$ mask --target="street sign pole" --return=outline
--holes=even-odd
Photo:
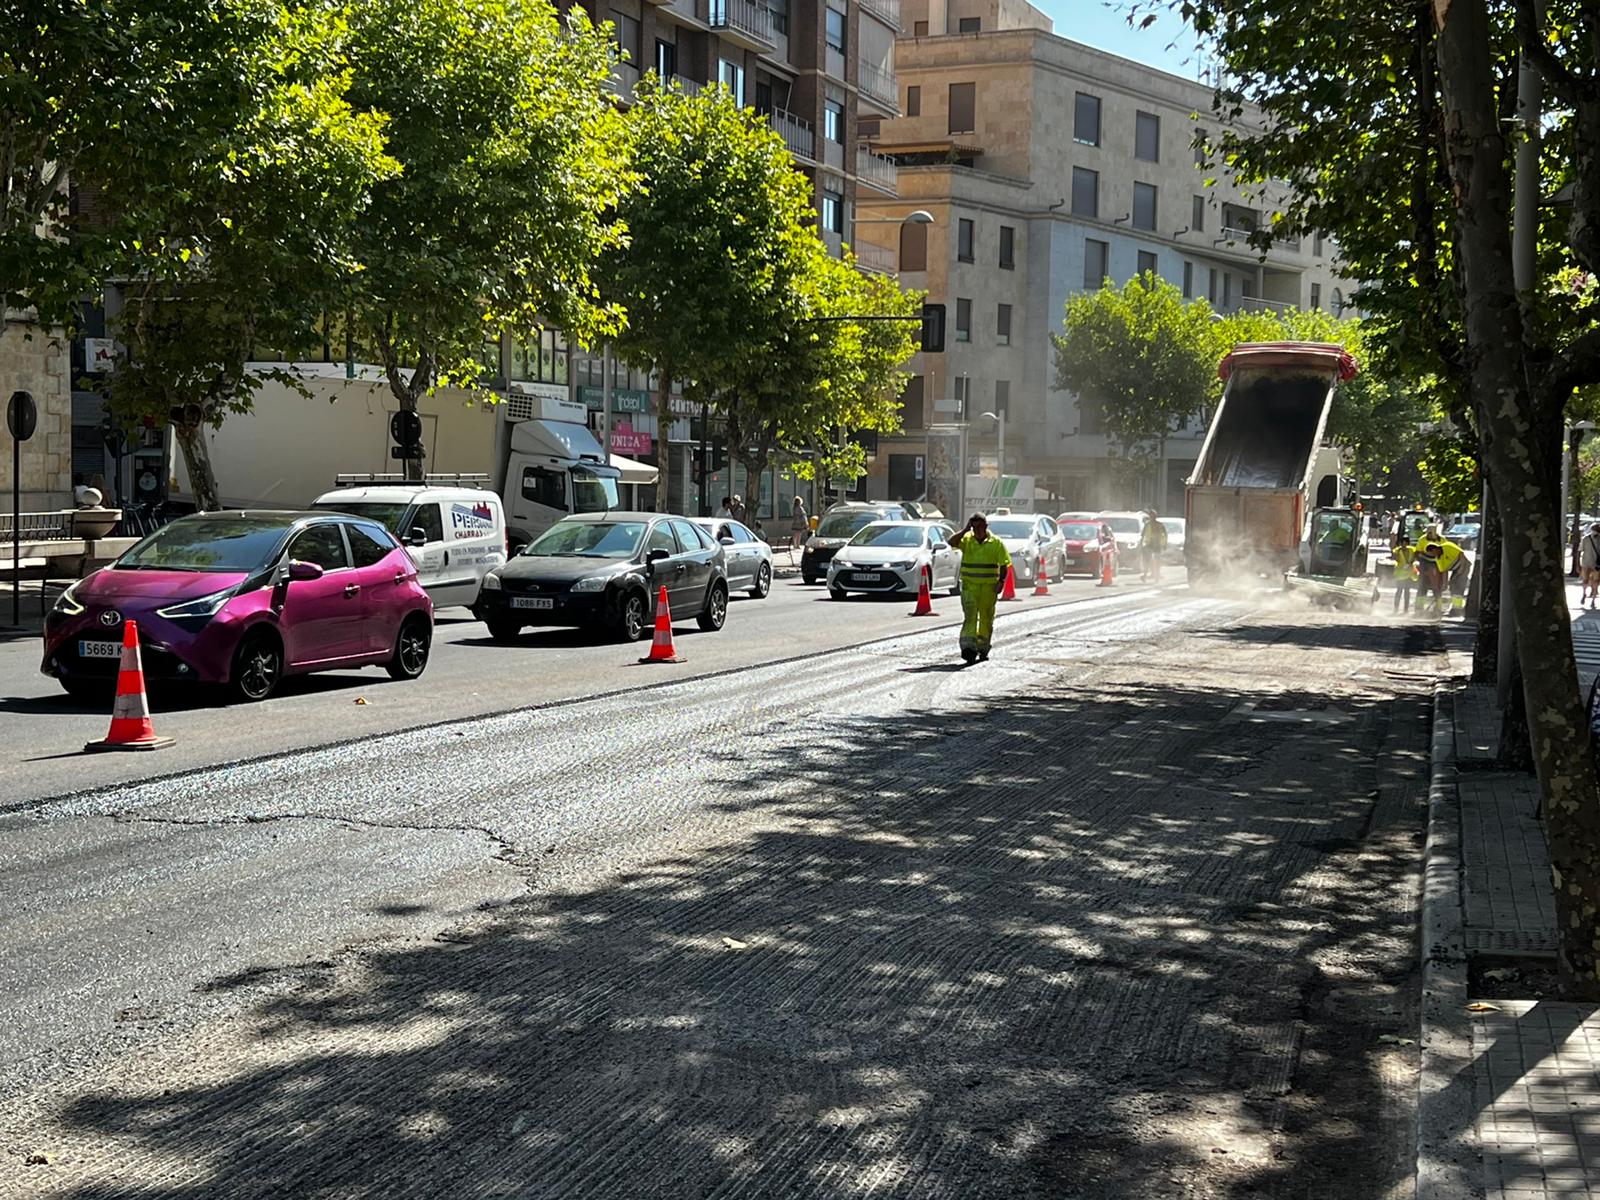
[[[20,590],[21,578],[20,555],[20,496],[21,444],[33,436],[37,421],[37,410],[33,397],[27,391],[16,391],[9,399],[6,412],[7,426],[13,442],[13,512],[12,531],[13,553],[13,627],[20,627]]]

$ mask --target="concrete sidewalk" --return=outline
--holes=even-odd
[[[1554,982],[1557,929],[1548,855],[1538,812],[1540,795],[1535,779],[1494,766],[1500,718],[1493,687],[1467,685],[1452,689],[1438,710],[1451,726],[1436,745],[1435,782],[1454,804],[1430,822],[1429,847],[1448,846],[1459,833],[1455,895],[1426,902],[1460,905],[1449,917],[1460,936],[1449,948],[1423,943],[1432,963],[1436,1024],[1423,1027],[1424,1080],[1419,1127],[1419,1198],[1473,1195],[1492,1200],[1544,1200],[1556,1197],[1600,1198],[1600,1007],[1545,999]],[[1574,636],[1585,690],[1600,668],[1600,613],[1575,608]],[[1470,628],[1448,637],[1457,660],[1470,655]],[[1453,1045],[1470,1050],[1469,1064],[1447,1062]],[[1470,1102],[1466,1096],[1463,1075],[1470,1075]]]

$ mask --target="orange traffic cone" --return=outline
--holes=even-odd
[[[1114,586],[1114,552],[1103,549],[1100,555],[1101,561],[1101,577],[1098,586]]]
[[[919,589],[916,607],[909,615],[916,617],[940,615],[932,608],[930,582],[930,571],[924,570],[920,576]]]
[[[663,584],[659,591],[652,647],[649,654],[638,661],[642,663],[666,662],[671,663],[684,661],[675,654],[673,643],[670,610],[667,588]]]
[[[1047,566],[1044,558],[1041,555],[1036,580],[1036,586],[1033,593],[1034,596],[1044,596],[1049,594]]]
[[[125,624],[116,695],[108,734],[104,739],[87,743],[85,751],[129,751],[162,749],[174,744],[173,739],[157,736],[153,728],[146,697],[136,622],[129,620]]]
[[[1002,601],[1019,601],[1015,588],[1015,578],[1014,567],[1008,563],[1002,592],[999,598]]]

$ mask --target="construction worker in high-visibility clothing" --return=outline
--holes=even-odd
[[[1391,552],[1391,560],[1395,589],[1393,607],[1395,612],[1410,613],[1412,594],[1417,579],[1416,552],[1408,543],[1407,536],[1403,532],[1397,535],[1397,541]]]
[[[961,553],[961,596],[964,620],[960,635],[961,657],[969,664],[989,658],[997,599],[1004,585],[1007,570],[1011,565],[1010,555],[1000,538],[990,535],[986,519],[982,514],[973,514],[963,529],[950,536],[949,545]]]
[[[1452,610],[1464,607],[1465,590],[1470,576],[1470,563],[1461,547],[1447,540],[1429,540],[1419,548],[1417,560],[1420,583],[1418,606],[1420,612],[1424,598],[1432,594],[1428,604],[1434,615],[1443,615],[1447,606]]]

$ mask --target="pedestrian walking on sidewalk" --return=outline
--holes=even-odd
[[[791,550],[798,553],[810,534],[810,522],[803,499],[798,494],[793,497],[791,512]]]
[[[1580,541],[1580,558],[1582,589],[1580,604],[1591,607],[1600,602],[1600,523],[1594,523]]]
[[[1417,575],[1415,553],[1409,544],[1409,540],[1404,533],[1400,533],[1391,552],[1395,592],[1393,606],[1394,612],[1409,613],[1412,606],[1412,594]]]
[[[1001,539],[990,535],[985,517],[975,512],[961,530],[949,537],[949,545],[961,553],[961,597],[964,619],[959,641],[961,656],[968,664],[988,659],[991,647],[996,603],[1004,584],[1007,568],[1011,566],[1011,558]]]

